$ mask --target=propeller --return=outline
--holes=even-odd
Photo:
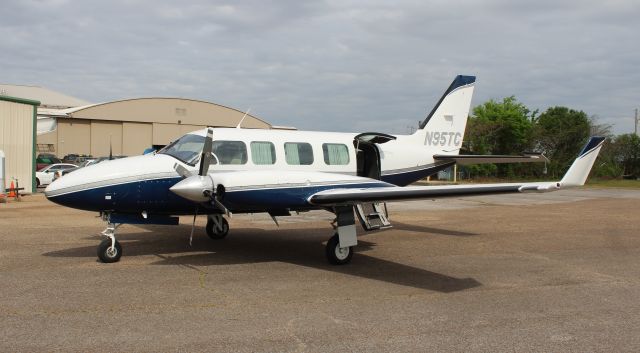
[[[109,156],[109,160],[113,160],[112,149],[112,136],[110,133],[110,144],[109,148],[110,146]]]
[[[180,196],[192,201],[199,203],[208,203],[224,213],[228,216],[232,216],[229,211],[220,201],[214,189],[214,183],[212,178],[208,173],[209,168],[211,161],[214,157],[212,153],[212,148],[213,128],[208,128],[203,148],[200,159],[200,165],[197,175],[180,164],[174,163],[174,170],[185,179],[181,181],[170,188],[170,190]]]
[[[198,208],[200,204],[205,203],[207,209],[211,206],[223,212],[229,217],[231,217],[231,213],[220,201],[214,190],[214,183],[212,178],[208,173],[212,158],[213,158],[212,149],[213,129],[208,127],[200,159],[200,164],[198,174],[193,173],[179,163],[174,163],[174,170],[184,179],[170,188],[170,190],[180,196],[197,203],[195,209],[189,243],[191,246],[195,227],[195,221],[198,214]]]
[[[208,128],[200,160],[201,161],[199,171],[199,176],[207,176],[212,156],[212,146],[213,130],[212,128]]]

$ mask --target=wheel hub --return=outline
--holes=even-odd
[[[336,246],[335,251],[336,258],[340,260],[344,260],[348,257],[350,250],[350,248],[348,247],[340,248],[342,247]]]
[[[106,250],[106,255],[111,258],[113,258],[117,255],[117,251],[114,246],[110,247]]]

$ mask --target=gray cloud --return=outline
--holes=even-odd
[[[178,96],[209,100],[243,110],[252,107],[252,112],[275,124],[336,131],[377,130],[402,133],[424,116],[457,73],[478,75],[474,105],[489,99],[515,95],[533,110],[561,104],[598,116],[601,123],[615,124],[616,133],[633,130],[632,110],[640,105],[636,84],[640,79],[640,54],[636,37],[640,30],[640,4],[633,1],[482,1],[366,1],[190,1],[185,4],[175,1],[21,1],[4,1],[0,40],[2,81],[10,83],[38,84],[95,102],[138,96]]]

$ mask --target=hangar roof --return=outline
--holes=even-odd
[[[0,95],[18,97],[41,102],[40,108],[66,108],[86,105],[91,103],[86,101],[38,86],[4,84],[0,84]]]
[[[182,98],[152,97],[121,100],[104,103],[87,105],[61,110],[56,115],[65,115],[71,118],[139,122],[187,124],[209,126],[222,126],[235,127],[243,117],[242,128],[271,128],[270,124],[261,119],[249,114],[244,117],[245,113],[236,109],[209,102]]]

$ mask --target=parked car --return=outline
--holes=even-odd
[[[40,170],[50,165],[58,163],[62,163],[62,161],[56,157],[54,156],[38,156],[36,159],[36,170]]]
[[[55,154],[49,153],[41,153],[37,155],[37,158],[57,158]]]
[[[57,163],[49,165],[42,169],[36,172],[36,183],[37,187],[44,186],[50,184],[53,180],[55,173],[58,171],[77,167],[76,165],[67,163]]]
[[[62,162],[66,163],[70,163],[78,165],[78,164],[82,163],[85,159],[90,158],[94,158],[90,155],[80,154],[69,154],[65,156],[64,156],[62,160]]]

